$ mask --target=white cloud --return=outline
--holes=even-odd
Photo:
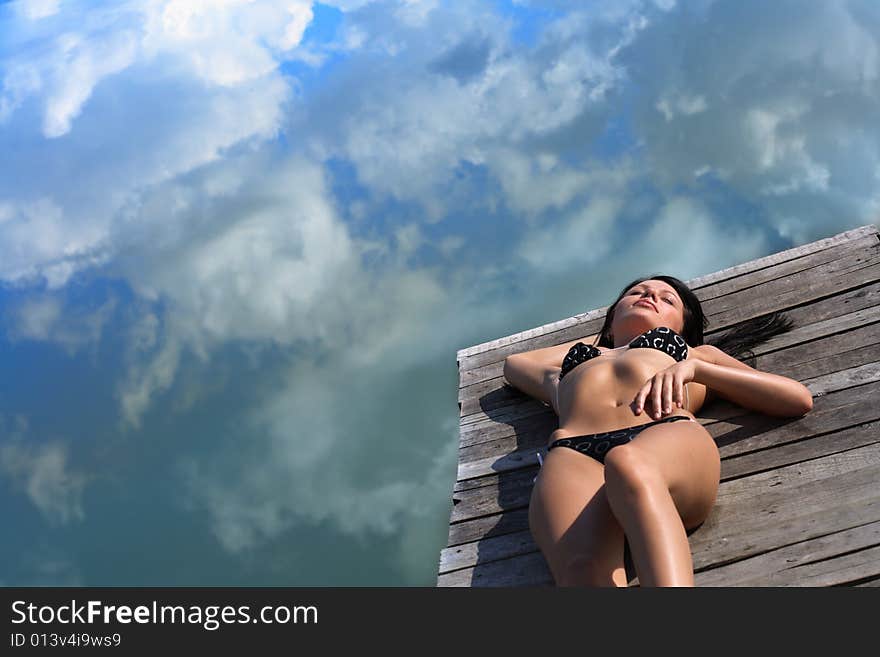
[[[617,236],[617,226],[633,211],[630,186],[644,174],[635,163],[625,157],[612,165],[593,163],[574,170],[569,170],[555,159],[546,156],[538,158],[531,172],[523,172],[518,178],[510,176],[505,184],[511,186],[510,199],[522,198],[537,210],[552,208],[563,210],[550,221],[531,221],[515,250],[516,255],[531,267],[531,276],[571,277],[582,271],[588,271],[606,259]],[[512,157],[507,159],[507,166],[518,161]]]
[[[93,252],[94,245],[101,242],[104,236],[104,229],[98,224],[75,224],[65,217],[62,208],[49,198],[41,198],[31,202],[7,202],[2,204],[2,221],[3,229],[0,233],[0,243],[4,256],[0,264],[0,278],[12,282],[23,281],[35,277],[38,271],[46,278],[50,288],[56,288],[63,284],[76,268],[100,264],[101,256]]]
[[[137,429],[141,427],[142,417],[156,394],[166,390],[171,386],[179,364],[181,347],[178,337],[172,335],[167,338],[158,353],[145,362],[137,362],[130,365],[123,381],[117,388],[116,395],[119,400],[124,425]]]
[[[880,139],[875,118],[880,112],[878,17],[854,4],[823,3],[806,6],[775,5],[769,12],[764,3],[705,3],[696,11],[676,10],[651,25],[620,57],[629,74],[641,80],[640,93],[644,101],[636,106],[636,126],[654,179],[666,190],[694,181],[694,172],[713,172],[731,191],[759,209],[780,235],[808,240],[820,238],[844,228],[876,220],[876,182],[868,175],[880,162]],[[793,218],[799,215],[800,230],[791,230]]]
[[[562,209],[577,195],[582,194],[591,189],[591,175],[586,169],[566,165],[553,155],[545,153],[530,157],[512,149],[496,148],[489,155],[491,166],[495,172],[506,194],[506,200],[510,207],[527,216],[535,215],[548,209]]]
[[[534,51],[512,49],[503,36],[484,32],[484,25],[499,19],[478,8],[432,14],[424,31],[411,34],[399,25],[395,33],[404,45],[397,56],[385,55],[382,67],[361,68],[355,63],[345,79],[347,104],[337,118],[335,108],[319,107],[326,115],[313,118],[317,127],[325,123],[329,129],[309,142],[319,158],[337,155],[354,163],[360,180],[373,191],[423,204],[432,222],[449,212],[447,187],[453,183],[457,168],[463,161],[488,167],[492,177],[500,181],[514,209],[534,213],[548,205],[531,201],[537,185],[524,189],[522,179],[532,174],[528,162],[554,150],[539,145],[543,138],[557,144],[582,144],[586,153],[593,137],[600,133],[608,116],[607,95],[625,83],[625,70],[613,61],[618,50],[633,39],[647,24],[631,11],[620,16],[609,6],[606,14],[569,15],[547,27]],[[543,178],[569,198],[582,178],[576,167],[560,165]],[[472,66],[466,82],[453,70],[445,72],[443,66],[450,53],[459,53],[458,64]],[[609,31],[607,40],[595,45],[583,37],[591,28]],[[368,42],[380,28],[366,20],[349,28],[365,32]],[[471,62],[460,62],[463,54],[470,53]],[[433,74],[425,75],[420,68],[427,67]]]
[[[81,111],[84,103],[89,99],[95,86],[102,79],[127,68],[135,61],[136,49],[131,32],[123,31],[98,39],[87,39],[75,33],[68,33],[61,36],[56,43],[57,50],[49,69],[51,80],[49,92],[47,96],[43,128],[45,137],[59,137],[69,132],[72,122]]]
[[[661,208],[656,220],[638,240],[634,241],[632,250],[624,256],[627,262],[639,263],[637,268],[645,273],[658,271],[669,272],[685,280],[707,272],[717,271],[752,259],[767,252],[767,247],[761,234],[744,226],[740,227],[735,223],[724,223],[699,199],[673,195]]]
[[[357,282],[354,246],[327,201],[321,169],[300,161],[289,161],[261,179],[248,172],[248,164],[266,164],[258,160],[231,161],[208,172],[199,195],[184,189],[172,202],[174,210],[157,223],[150,212],[129,222],[128,229],[138,235],[162,234],[166,241],[142,247],[135,260],[119,259],[116,265],[146,298],[161,298],[167,307],[166,324],[161,343],[157,342],[155,319],[148,313],[132,330],[129,372],[117,391],[126,424],[137,428],[154,395],[171,387],[184,349],[190,349],[205,362],[213,349],[227,341],[265,341],[282,344],[313,340],[325,344],[346,333],[360,288]],[[182,233],[178,228],[213,198],[217,209],[213,224],[202,226],[190,222],[190,230]],[[254,185],[240,194],[240,215],[224,216],[223,205],[229,194],[243,184]],[[146,206],[166,200],[166,188],[159,188],[158,199],[147,198]],[[219,178],[229,184],[229,188],[214,183]]]
[[[59,344],[71,356],[83,347],[94,346],[100,341],[104,328],[111,318],[117,306],[116,297],[111,297],[97,307],[90,307],[86,305],[73,305],[65,301],[60,294],[48,292],[30,295],[22,300],[9,305],[5,312],[8,325],[7,337],[11,341],[28,340],[47,341]]]
[[[37,20],[49,17],[57,13],[59,9],[60,0],[19,0],[13,3],[13,8],[17,11],[24,17],[30,20]]]
[[[252,187],[241,195],[240,214],[224,217],[225,191],[213,198],[217,212],[212,223],[181,235],[178,242],[156,247],[153,260],[160,266],[143,269],[142,262],[121,260],[119,265],[129,273],[138,287],[147,289],[149,295],[162,294],[192,326],[192,335],[202,335],[207,341],[240,339],[289,341],[319,328],[320,317],[314,313],[323,307],[333,308],[337,299],[348,295],[336,287],[345,283],[356,264],[353,244],[328,201],[322,169],[300,160],[274,164],[276,170],[261,179],[237,167],[268,165],[264,160],[244,159],[224,168]],[[146,229],[162,232],[198,213],[211,196],[185,194],[177,198],[175,211],[153,226],[153,215],[142,216]]]
[[[29,62],[20,62],[5,72],[0,89],[0,126],[19,108],[26,98],[38,92],[42,86],[42,77],[38,67]]]
[[[359,346],[345,357],[355,364],[375,363],[390,349],[416,349],[415,336],[424,335],[449,301],[446,291],[432,272],[406,269],[407,260],[422,242],[418,228],[401,228],[393,251],[386,243],[352,239],[330,203],[322,169],[300,159],[272,163],[272,173],[263,157],[255,156],[229,160],[204,172],[201,182],[184,191],[158,187],[157,198],[144,198],[145,215],[132,215],[126,225],[129,235],[138,235],[136,257],[117,259],[113,267],[145,298],[164,300],[166,327],[158,344],[153,321],[145,317],[146,327],[131,329],[130,370],[118,393],[127,423],[136,427],[154,395],[171,387],[183,350],[190,349],[205,362],[214,348],[231,341],[266,342],[288,346],[309,345],[313,349],[331,351],[354,340]],[[381,251],[386,262],[381,272],[367,271],[361,258],[375,249]],[[174,208],[156,222],[152,203],[168,203]],[[207,207],[212,221],[199,224]],[[234,197],[235,214],[224,209]],[[226,185],[214,185],[219,177]]]
[[[74,29],[27,40],[30,19],[7,29],[20,30],[21,48],[0,56],[3,74],[0,90],[0,127],[15,121],[16,130],[28,129],[28,118],[21,113],[24,106],[41,108],[43,136],[58,141],[54,146],[34,145],[60,166],[47,167],[38,158],[17,161],[24,186],[0,188],[5,216],[12,208],[13,219],[0,236],[0,248],[7,255],[0,266],[0,279],[28,282],[42,275],[53,289],[64,285],[78,270],[106,262],[120,245],[108,238],[120,216],[144,190],[220,158],[225,149],[244,142],[271,139],[278,134],[285,106],[292,96],[291,86],[278,69],[282,60],[296,49],[313,15],[310,2],[251,3],[243,0],[202,3],[151,0],[112,7],[60,6],[54,20],[75,25]],[[102,144],[102,158],[80,165],[72,176],[67,163],[89,155]],[[0,133],[0,148],[18,148],[11,132]],[[160,107],[155,98],[174,98]]]
[[[425,241],[422,232],[417,223],[412,223],[400,227],[394,230],[394,236],[397,246],[399,257],[404,258],[414,254]]]
[[[43,444],[29,444],[20,438],[0,443],[0,470],[16,488],[21,489],[50,522],[64,524],[83,520],[82,494],[88,479],[85,475],[69,466],[67,445],[56,441]]]
[[[399,532],[400,538],[396,550],[396,557],[404,573],[404,582],[432,582],[436,580],[440,549],[446,545],[449,530],[448,521],[451,510],[450,484],[454,478],[458,460],[459,428],[457,418],[451,416],[441,429],[441,435],[448,436],[443,448],[432,460],[426,481],[435,484],[435,490],[420,490],[400,525]]]
[[[61,311],[61,300],[52,298],[44,298],[42,299],[29,299],[24,302],[16,314],[18,322],[13,334],[14,336],[40,340],[44,340],[48,338],[51,330],[59,318]]]
[[[14,57],[7,64],[3,95],[0,99],[0,121],[19,106],[26,95],[45,92],[45,113],[43,130],[46,137],[60,137],[68,132],[99,82],[138,63],[150,65],[160,61],[173,67],[184,66],[184,75],[193,75],[206,82],[223,86],[234,86],[272,74],[277,69],[279,55],[297,47],[312,17],[311,3],[301,0],[291,2],[255,3],[245,0],[217,0],[196,4],[187,0],[146,0],[117,7],[113,14],[97,6],[83,12],[81,5],[67,10],[75,13],[77,31],[62,32],[49,44]],[[28,20],[59,13],[58,3],[24,4],[23,13]],[[31,27],[25,22],[16,28],[27,31]]]
[[[670,121],[676,116],[681,114],[687,116],[700,113],[706,110],[707,106],[705,98],[702,96],[677,95],[672,97],[664,97],[659,100],[656,105],[657,109],[663,114],[666,121]]]
[[[420,471],[363,477],[364,463],[371,462],[379,472],[395,472],[392,453],[395,438],[384,431],[337,409],[340,401],[326,392],[334,388],[354,390],[342,380],[349,376],[371,378],[373,386],[383,385],[381,369],[349,367],[347,374],[339,368],[300,362],[290,370],[286,387],[264,405],[251,411],[247,432],[249,444],[236,451],[233,478],[224,474],[229,464],[216,460],[191,461],[181,466],[190,496],[185,506],[207,511],[216,537],[225,550],[235,553],[255,548],[278,537],[304,520],[314,524],[331,521],[338,530],[360,540],[371,534],[398,534],[407,524],[436,512],[438,501],[446,499],[455,464],[458,443],[449,440]],[[349,397],[350,405],[364,411],[370,402]]]
[[[151,1],[145,8],[143,47],[148,58],[172,54],[187,65],[201,80],[230,87],[269,74],[277,68],[279,54],[297,47],[313,16],[310,1],[256,3],[245,0],[216,0],[210,3],[194,3],[189,0]]]
[[[598,195],[589,201],[585,207],[571,212],[551,231],[545,227],[532,231],[525,236],[518,247],[518,255],[531,265],[533,269],[542,273],[558,274],[593,265],[607,257],[613,238],[615,220],[623,204],[621,197]]]

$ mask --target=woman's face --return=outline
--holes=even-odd
[[[678,294],[672,286],[665,282],[660,280],[649,279],[630,288],[619,301],[615,311],[614,323],[624,320],[642,325],[657,326],[667,326],[680,333],[684,331],[684,305]]]

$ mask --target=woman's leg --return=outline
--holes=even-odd
[[[693,566],[686,530],[698,525],[707,517],[716,499],[720,476],[720,458],[716,444],[709,433],[698,422],[680,421],[656,425],[643,430],[629,443],[611,449],[605,457],[605,476],[608,501],[616,517],[626,532],[640,584],[644,586],[693,586]]]
[[[559,447],[548,452],[533,488],[529,509],[529,525],[533,538],[543,554],[558,586],[627,586],[627,581],[624,563],[624,537],[623,530],[609,507],[604,484],[604,469],[601,463],[572,449]]]

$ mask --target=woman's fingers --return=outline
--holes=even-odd
[[[684,408],[684,385],[694,379],[693,364],[681,362],[675,365],[649,379],[639,391],[633,401],[634,411],[637,416],[644,409],[650,408],[649,414],[653,417],[658,419],[665,414],[671,414],[674,407]]]
[[[672,413],[674,400],[678,395],[678,383],[677,379],[672,372],[667,371],[656,375],[652,381],[652,394],[654,417],[657,419]]]
[[[651,416],[656,418],[661,408],[660,396],[663,386],[661,381],[656,375],[644,385],[637,394],[634,400],[635,414],[640,415],[643,409]]]
[[[665,378],[661,373],[655,376],[653,381],[654,383],[652,391],[653,398],[654,416],[656,418],[660,418],[663,411],[663,400],[666,376]]]
[[[681,408],[683,404],[683,376],[679,373],[671,373],[664,379],[663,388],[664,393],[663,396],[664,401],[663,410],[663,414],[671,414],[675,407]]]
[[[675,391],[675,377],[671,373],[664,379],[663,402],[663,414],[669,414],[672,412],[673,398]]]
[[[637,393],[632,402],[633,406],[633,410],[634,414],[638,415],[642,412],[645,387],[644,385]]]
[[[647,407],[651,405],[651,399],[649,396],[653,387],[653,379],[649,379],[638,392],[634,400],[635,406],[635,414],[637,415],[641,414],[642,410],[647,410]]]

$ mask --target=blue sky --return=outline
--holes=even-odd
[[[433,585],[447,530],[458,443],[456,350],[607,305],[626,281],[660,271],[688,279],[868,223],[880,218],[880,11],[874,2],[751,2],[636,0],[586,3],[428,0],[311,2],[139,0],[120,2],[39,0],[0,4],[0,353],[0,502],[8,537],[0,549],[2,585]]]

